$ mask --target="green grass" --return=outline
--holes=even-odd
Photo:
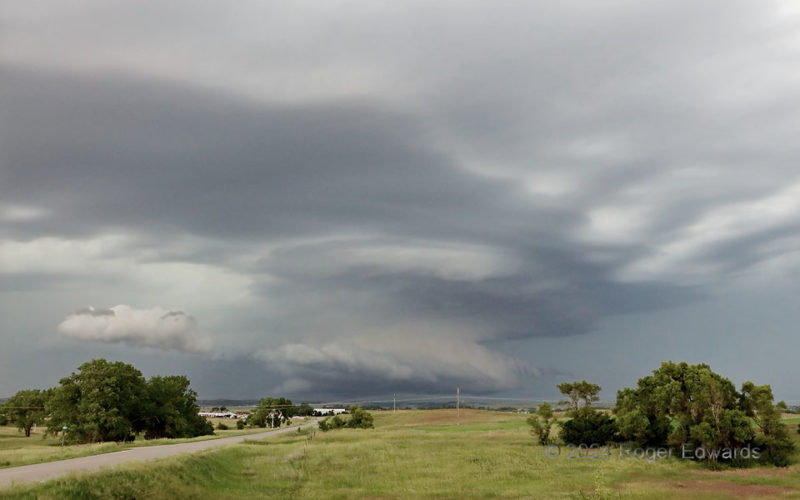
[[[217,423],[223,422],[230,426],[229,430],[215,430],[215,435],[186,439],[168,439],[146,440],[139,438],[132,442],[126,443],[102,443],[71,445],[61,446],[61,437],[45,436],[43,427],[39,427],[27,438],[16,427],[0,426],[0,468],[18,466],[113,452],[125,450],[134,447],[149,446],[215,439],[225,437],[262,432],[269,429],[251,429],[237,430],[235,426],[235,420],[227,419],[210,419],[216,428]]]
[[[654,463],[617,457],[586,459],[546,458],[543,447],[535,445],[526,427],[524,415],[462,409],[459,420],[454,410],[375,412],[375,430],[342,429],[329,432],[292,433],[152,463],[133,464],[93,475],[75,476],[38,485],[23,486],[0,492],[0,498],[149,498],[158,499],[191,498],[311,498],[626,498],[639,499],[760,497],[800,498],[800,467],[710,471],[688,461],[665,460]]]
[[[782,422],[786,423],[785,424],[793,426],[796,429],[799,424],[800,426],[800,416],[793,414],[783,414],[782,418]]]

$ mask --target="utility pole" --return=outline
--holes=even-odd
[[[393,413],[396,413],[396,393],[393,393]]]
[[[460,425],[460,387],[457,387],[457,425]]]

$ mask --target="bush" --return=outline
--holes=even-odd
[[[240,419],[236,421],[236,428],[239,430],[241,430],[245,428],[245,424],[244,420]]]
[[[345,422],[342,418],[337,415],[326,418],[319,422],[319,428],[324,432],[331,430],[340,428],[345,426]]]
[[[370,413],[356,406],[351,406],[349,410],[351,416],[349,420],[344,420],[338,415],[326,418],[319,422],[319,427],[323,432],[344,427],[353,428],[374,428],[373,417]]]
[[[609,416],[603,413],[597,412],[583,414],[566,422],[561,424],[562,428],[560,435],[561,439],[566,443],[578,444],[598,444],[603,445],[615,439],[618,430],[616,422]]]
[[[217,430],[228,430],[229,428],[229,426],[222,422],[220,422],[216,427]]]
[[[551,406],[546,402],[540,405],[535,414],[533,414],[527,419],[527,423],[531,426],[531,432],[536,435],[538,443],[545,446],[549,441],[552,425],[556,420],[553,415]]]
[[[373,417],[370,413],[356,406],[351,406],[349,410],[351,414],[350,420],[346,423],[349,428],[374,428]]]

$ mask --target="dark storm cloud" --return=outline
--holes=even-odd
[[[608,316],[657,311],[708,296],[709,286],[790,252],[800,221],[796,134],[800,121],[797,79],[789,63],[797,53],[792,18],[777,14],[779,4],[638,2],[533,4],[403,3],[391,8],[344,2],[321,9],[277,3],[246,5],[223,13],[211,4],[129,7],[107,4],[89,12],[68,7],[47,12],[11,11],[0,60],[0,228],[6,238],[4,290],[44,290],[71,290],[130,274],[178,286],[198,268],[175,270],[181,264],[202,264],[245,278],[246,290],[231,290],[210,279],[196,293],[212,307],[236,296],[214,336],[260,358],[287,389],[309,393],[335,391],[338,380],[354,394],[382,390],[437,391],[463,380],[479,391],[503,390],[543,372],[523,359],[502,355],[494,347],[511,339],[588,335]],[[75,314],[95,329],[70,328],[72,338],[191,350],[191,341],[171,343],[124,328],[115,333],[96,326],[99,309]],[[187,291],[181,289],[167,300],[156,299],[141,310],[163,312]],[[125,236],[113,244],[92,243],[108,234]],[[89,242],[76,248],[52,244],[64,240]],[[49,29],[30,33],[24,27],[38,22]],[[169,311],[159,318],[182,320],[184,313]],[[132,293],[120,277],[119,294]]]
[[[147,226],[155,230],[186,230],[212,236],[263,237],[311,234],[340,228],[366,230],[378,228],[431,235],[435,233],[444,238],[477,233],[492,234],[492,224],[504,220],[523,229],[527,225],[516,220],[521,212],[534,216],[518,190],[508,183],[486,181],[456,170],[449,159],[431,148],[422,124],[413,118],[372,103],[337,103],[291,107],[259,106],[172,85],[125,81],[113,77],[85,80],[62,74],[40,74],[6,69],[2,99],[7,117],[3,197],[12,202],[43,202],[55,205],[40,231],[89,234],[106,230],[111,225]],[[550,210],[548,227],[557,224],[562,211]],[[28,223],[21,230],[36,230],[36,223]],[[66,224],[71,217],[78,217],[80,224]]]
[[[680,304],[697,298],[698,291],[688,287],[665,284],[622,284],[614,282],[605,267],[582,260],[580,256],[566,251],[558,253],[551,248],[526,248],[521,245],[514,250],[528,252],[519,256],[519,265],[511,272],[471,277],[449,276],[412,268],[394,269],[385,261],[382,266],[354,261],[350,267],[342,263],[336,254],[342,247],[341,241],[274,252],[262,270],[282,279],[279,285],[266,287],[260,291],[267,297],[279,290],[309,297],[315,294],[342,292],[381,298],[380,314],[401,317],[455,318],[485,328],[481,340],[498,340],[514,338],[573,335],[589,332],[598,318],[614,313],[644,311]],[[375,313],[376,299],[370,299],[359,310],[359,314],[368,316]],[[350,303],[347,309],[356,310],[357,306]]]

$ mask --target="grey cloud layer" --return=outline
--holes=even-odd
[[[188,18],[167,10],[156,24],[122,20],[114,9],[99,9],[94,15],[123,25],[115,37],[98,28],[67,37],[63,57],[24,30],[8,30],[11,51],[1,52],[0,226],[9,240],[25,243],[47,236],[74,241],[124,233],[149,260],[195,262],[216,266],[249,279],[248,302],[228,318],[223,338],[254,352],[294,390],[327,390],[331,380],[346,380],[354,393],[393,387],[438,391],[463,378],[482,390],[509,389],[542,369],[493,350],[496,344],[512,339],[589,334],[605,316],[673,307],[707,295],[709,285],[791,254],[800,219],[797,208],[797,75],[785,67],[797,54],[796,17],[778,15],[780,5],[732,2],[695,5],[615,3],[604,6],[571,2],[549,5],[403,4],[391,8],[348,3],[302,12],[280,4],[248,4],[228,13],[229,28],[217,25],[214,7],[191,4]],[[103,23],[79,10],[66,17],[74,27]],[[27,271],[12,274],[19,287],[41,278]],[[191,237],[195,242],[176,251],[170,242]],[[183,40],[152,52],[156,40]],[[79,316],[98,321],[103,317],[96,309]],[[109,37],[101,49],[92,37]],[[11,21],[27,17],[21,7]],[[384,374],[375,364],[397,368]]]

